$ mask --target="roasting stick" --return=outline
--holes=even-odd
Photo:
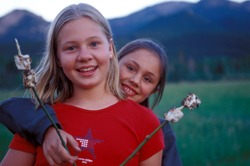
[[[36,97],[40,105],[41,106],[51,122],[55,128],[61,140],[64,147],[68,152],[69,154],[69,151],[61,135],[57,126],[54,122],[50,115],[44,106],[44,105],[40,99],[35,89],[36,82],[35,77],[35,70],[31,69],[31,64],[32,60],[29,55],[22,55],[20,47],[18,42],[16,38],[15,40],[18,52],[18,53],[19,54],[14,56],[15,63],[19,71],[20,70],[25,70],[22,72],[23,78],[23,85],[25,89],[32,89],[32,90]],[[73,165],[76,166],[75,162]]]
[[[185,107],[191,110],[197,107],[201,104],[201,100],[194,94],[193,93],[189,93],[187,97],[182,100],[181,105],[183,106],[179,107],[174,107],[168,110],[168,112],[164,114],[164,118],[166,121],[164,122],[156,129],[149,135],[147,135],[143,142],[139,145],[135,151],[119,166],[123,166],[134,156],[155,133],[159,130],[168,122],[172,122],[174,123],[179,121],[183,116],[184,115],[182,111],[181,110]]]

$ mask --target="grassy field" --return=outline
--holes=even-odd
[[[209,165],[218,166],[234,166],[238,165],[245,166],[250,165],[250,131],[250,115],[249,111],[250,103],[250,84],[249,80],[244,82],[228,82],[206,83],[190,83],[170,84],[166,86],[166,90],[164,94],[163,99],[159,106],[155,109],[155,113],[159,116],[163,116],[166,111],[174,106],[179,106],[183,98],[190,92],[195,93],[200,98],[202,103],[198,109],[191,110],[183,109],[184,117],[179,122],[172,125],[177,137],[177,146],[184,165],[201,166],[211,166]]]
[[[210,82],[167,84],[163,98],[160,104],[156,107],[154,111],[157,115],[162,117],[166,111],[174,106],[179,106],[183,98],[186,97],[189,92],[195,93],[200,98],[202,103],[198,109],[191,110],[183,109],[184,117],[179,122],[172,125],[177,137],[177,146],[184,166],[192,165],[193,166],[233,166],[237,165],[246,166],[250,165],[250,139],[250,113],[247,111],[250,106],[250,81],[236,81],[234,82]],[[0,125],[0,162],[6,152],[12,135],[4,126]],[[12,96],[22,96],[22,91],[12,92],[0,91],[0,101],[1,101]]]

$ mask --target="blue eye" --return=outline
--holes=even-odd
[[[130,66],[127,66],[127,67],[130,71],[134,71],[134,68]]]
[[[99,44],[96,42],[92,42],[91,45],[93,47],[95,47]]]
[[[69,47],[68,46],[68,50],[72,51],[75,50],[75,47],[73,46]]]
[[[150,78],[146,77],[143,79],[148,82],[151,82]]]

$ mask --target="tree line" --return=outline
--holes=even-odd
[[[170,59],[168,63],[168,71],[167,82],[196,81],[207,81],[230,80],[237,80],[250,79],[250,56],[246,56],[238,58],[216,57],[207,57],[200,59],[189,57],[185,57],[185,54],[180,54],[177,59]],[[0,56],[0,90],[9,89],[14,89],[22,86],[22,76],[21,71],[17,70],[15,65],[13,56]],[[39,59],[39,55],[32,58],[33,62],[32,63],[32,68],[35,68],[37,63]]]

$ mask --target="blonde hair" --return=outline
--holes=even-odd
[[[37,72],[36,77],[37,83],[36,90],[39,96],[43,103],[54,104],[54,102],[63,102],[69,98],[73,95],[73,85],[71,81],[66,77],[62,69],[58,66],[56,62],[57,58],[57,40],[60,30],[65,23],[84,17],[86,17],[90,19],[96,23],[102,28],[105,35],[110,44],[112,37],[111,29],[107,21],[99,11],[90,5],[81,3],[77,5],[71,5],[63,9],[56,17],[50,25],[48,31],[46,43],[46,50],[42,59],[40,63],[37,68]],[[108,73],[107,72],[106,90],[111,91],[115,95],[121,100],[125,98],[123,92],[119,86],[119,66],[117,57],[114,45],[112,43],[113,51],[113,56],[110,60],[110,65]]]

